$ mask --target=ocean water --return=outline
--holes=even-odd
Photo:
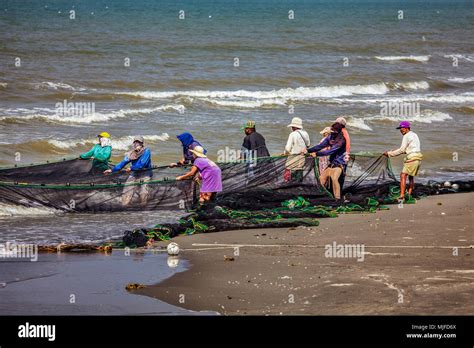
[[[240,127],[247,119],[255,120],[259,131],[265,136],[271,154],[281,153],[288,135],[287,125],[293,116],[301,116],[314,144],[320,140],[319,132],[339,116],[347,117],[353,152],[361,151],[382,152],[399,146],[402,137],[395,128],[399,120],[408,119],[413,122],[413,129],[420,137],[425,158],[421,178],[473,175],[474,169],[474,35],[474,3],[470,0],[424,1],[359,0],[247,1],[226,0],[166,1],[85,0],[79,1],[12,1],[0,0],[0,165],[14,164],[20,153],[20,163],[37,162],[79,154],[93,145],[95,135],[102,131],[111,133],[114,147],[113,160],[119,160],[127,149],[132,135],[141,134],[152,149],[154,164],[166,164],[179,158],[181,151],[175,135],[188,130],[208,149],[210,156],[215,158],[219,150],[240,148],[243,136]],[[57,112],[56,104],[65,102],[94,104],[94,113],[65,115]],[[390,103],[411,103],[418,106],[420,113],[412,115],[381,114],[382,106]],[[402,161],[398,159],[393,162],[396,170]],[[10,222],[10,228],[18,228],[18,222]]]

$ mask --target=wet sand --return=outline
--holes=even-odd
[[[108,254],[80,252],[66,253],[39,253],[37,262],[23,261],[2,261],[0,267],[0,312],[4,315],[135,315],[194,314],[186,310],[152,299],[134,295],[124,288],[129,283],[140,283],[144,284],[157,282],[186,269],[186,264],[184,260],[175,268],[167,267],[167,254],[138,251],[133,251],[128,257],[121,249]]]
[[[387,211],[379,211],[373,214],[348,214],[333,218],[320,219],[320,226],[311,228],[293,228],[235,231],[175,237],[183,250],[180,257],[189,260],[190,269],[176,274],[160,283],[136,292],[186,309],[215,311],[228,315],[252,314],[289,315],[309,314],[314,315],[380,315],[402,314],[465,315],[474,313],[474,214],[474,193],[430,196],[418,201],[415,205],[393,206]],[[325,256],[325,246],[334,244],[364,245],[363,262],[354,257],[332,258]]]

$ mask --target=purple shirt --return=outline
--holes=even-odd
[[[221,192],[222,188],[221,169],[212,161],[207,158],[201,158],[199,157],[195,159],[194,164],[197,168],[202,178],[202,184],[200,192],[206,193],[217,192]]]

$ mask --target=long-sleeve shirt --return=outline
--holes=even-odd
[[[346,163],[345,159],[346,147],[345,138],[344,141],[338,144],[330,145],[330,140],[331,136],[327,136],[321,143],[307,150],[309,153],[316,152],[317,157],[326,156],[330,155],[329,160],[330,164],[335,165],[345,165]],[[326,150],[321,150],[329,146],[331,147]]]
[[[310,146],[310,139],[308,134],[305,130],[301,129],[300,129],[290,133],[287,143],[285,147],[285,154],[289,154],[293,155],[295,154],[299,154],[305,149]]]
[[[80,155],[80,158],[85,159],[94,158],[92,165],[104,169],[108,169],[107,165],[109,160],[111,156],[112,148],[111,146],[106,146],[102,147],[100,144],[96,144],[87,152]]]
[[[124,159],[119,163],[112,168],[112,172],[115,172],[120,170],[125,167],[128,163],[132,163],[131,164],[130,170],[135,171],[145,169],[150,169],[152,168],[151,157],[151,152],[149,148],[145,148],[144,153],[137,159],[132,161],[128,158],[127,154]]]
[[[255,131],[245,137],[242,146],[244,150],[251,151],[256,151],[256,154],[257,158],[260,157],[266,157],[270,156],[270,154],[266,146],[265,140],[263,136],[259,133]]]
[[[79,156],[83,159],[88,159],[92,157],[97,160],[102,162],[106,162],[107,163],[111,156],[111,152],[112,150],[111,146],[105,146],[103,147],[99,144],[95,144],[89,151]]]
[[[391,158],[392,157],[398,156],[402,154],[406,154],[409,155],[413,153],[417,153],[421,152],[420,140],[419,139],[417,135],[417,134],[412,131],[408,131],[403,137],[401,147],[395,150],[389,151],[388,150],[388,154]]]

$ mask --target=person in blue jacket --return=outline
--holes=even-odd
[[[122,196],[122,205],[128,205],[131,201],[135,193],[138,189],[142,205],[146,204],[148,193],[148,185],[146,184],[152,177],[152,170],[151,153],[150,149],[144,146],[144,138],[141,136],[136,136],[133,141],[133,149],[126,154],[123,160],[112,168],[104,171],[104,174],[114,173],[121,170],[130,163],[132,164],[124,170],[130,174],[124,185],[124,190]],[[141,185],[128,185],[139,180],[146,183]]]
[[[141,136],[136,136],[133,141],[133,149],[126,154],[123,160],[112,168],[104,171],[104,174],[113,173],[121,170],[131,162],[131,167],[125,169],[125,171],[130,172],[134,175],[133,171],[139,171],[152,168],[151,157],[151,153],[150,149],[144,146],[144,138]],[[147,173],[150,175],[152,173]]]
[[[193,164],[195,158],[191,151],[197,146],[203,147],[201,143],[194,139],[191,133],[186,132],[181,134],[177,135],[178,140],[181,142],[183,150],[183,157],[179,162],[170,164],[170,167],[173,167],[182,165]],[[204,150],[204,154],[206,154],[208,150]]]
[[[326,137],[322,142],[315,146],[308,149],[307,151],[303,150],[302,153],[315,153],[317,157],[325,156],[329,156],[329,165],[321,174],[320,179],[321,185],[325,186],[329,178],[331,179],[334,197],[337,201],[341,199],[341,189],[339,179],[345,168],[346,164],[345,158],[346,148],[346,141],[342,129],[342,125],[338,123],[334,123],[331,127],[331,134]],[[330,148],[326,150],[321,150],[327,147]]]

